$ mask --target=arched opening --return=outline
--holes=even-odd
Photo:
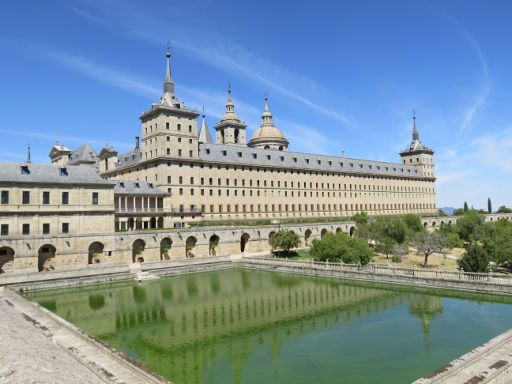
[[[186,258],[191,258],[195,257],[196,247],[197,241],[196,237],[192,236],[191,236],[186,239]]]
[[[150,228],[154,229],[155,228],[156,228],[157,221],[155,217],[152,217],[150,220]]]
[[[282,145],[280,146],[279,147],[279,151],[283,151],[284,147]]]
[[[450,219],[448,222],[448,225],[451,225],[452,223],[452,221]]]
[[[342,233],[342,228],[340,227],[339,226],[336,230],[336,234],[338,234]]]
[[[128,219],[128,227],[127,229],[129,230],[133,230],[135,225],[134,217],[133,219],[132,217]]]
[[[218,250],[220,238],[218,235],[214,234],[209,238],[209,255],[212,256],[217,256],[218,254]]]
[[[329,231],[325,228],[324,227],[321,231],[321,238],[323,238],[328,232]]]
[[[132,248],[132,261],[133,263],[137,262],[141,262],[145,261],[143,256],[146,244],[144,240],[140,239],[138,239],[133,243]]]
[[[160,245],[160,260],[170,260],[171,256],[171,252],[172,240],[168,237],[166,237],[161,240]]]
[[[434,220],[432,223],[432,227],[436,227],[436,223]]]
[[[349,231],[349,235],[352,236],[354,235],[355,231],[356,228],[353,226],[351,227],[350,227]]]
[[[98,242],[94,242],[89,245],[88,252],[88,264],[96,263],[100,263],[101,261],[101,257],[103,254],[104,249],[104,245],[102,243]]]
[[[157,228],[162,229],[164,228],[164,219],[163,217],[159,217],[157,221]]]
[[[270,146],[269,145],[265,145],[264,148],[265,149],[270,149]]]
[[[247,249],[247,245],[250,238],[250,235],[246,233],[243,233],[240,239],[240,249],[242,253],[246,251]]]
[[[424,228],[426,228],[428,225],[428,223],[426,222],[423,223]]]
[[[273,239],[273,238],[276,234],[276,232],[272,231],[271,231],[268,236],[269,241]]]
[[[312,232],[310,229],[307,229],[305,232],[304,236],[305,240],[305,245],[308,246],[309,246],[309,240],[311,236]]]
[[[15,253],[13,249],[9,247],[1,247],[0,250],[0,274],[7,272],[7,271],[11,266],[14,261],[14,255]]]
[[[234,134],[234,139],[235,143],[237,143],[238,145],[239,141],[239,129],[235,129]]]
[[[56,253],[56,249],[53,245],[47,244],[45,244],[39,248],[38,255],[38,269],[40,272],[43,271],[49,271],[54,269],[54,267],[51,262],[51,258],[52,259],[55,257]]]
[[[140,217],[136,219],[135,224],[135,229],[142,229],[143,227],[142,217],[141,219]]]

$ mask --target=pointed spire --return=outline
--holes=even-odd
[[[239,118],[236,114],[234,110],[234,104],[232,98],[231,89],[231,85],[229,82],[228,87],[228,95],[226,105],[226,111],[224,115],[221,120],[222,123],[222,121],[233,120],[239,122],[241,122]]]
[[[262,123],[261,125],[269,126],[273,126],[272,115],[270,111],[269,112],[268,101],[268,97],[266,93],[265,95],[265,104],[264,111],[262,115]]]
[[[419,141],[419,133],[416,127],[416,113],[414,109],[413,112],[413,127],[412,140],[415,141]]]
[[[202,122],[199,133],[199,136],[198,141],[201,143],[205,143],[209,144],[212,143],[212,139],[210,134],[206,123],[204,106],[203,104]]]
[[[164,93],[174,94],[174,82],[172,78],[171,71],[170,59],[171,55],[170,50],[170,45],[168,41],[167,45],[166,56],[166,71],[164,83]]]
[[[31,164],[31,151],[30,144],[27,144],[27,157],[26,162],[27,164]]]

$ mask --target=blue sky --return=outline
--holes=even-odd
[[[0,4],[0,83],[1,111],[0,130],[4,144],[0,156],[1,161],[24,161],[27,142],[31,144],[34,162],[48,162],[48,153],[55,139],[72,148],[88,141],[98,150],[107,142],[123,152],[131,147],[135,136],[140,134],[139,113],[159,98],[163,86],[165,41],[171,40],[173,73],[178,97],[191,107],[205,108],[210,129],[223,113],[228,81],[232,86],[236,112],[249,124],[249,135],[258,127],[266,92],[276,124],[290,140],[290,150],[346,156],[398,162],[398,152],[410,142],[412,109],[416,111],[422,141],[436,151],[439,206],[461,206],[464,200],[476,207],[485,207],[488,196],[495,206],[512,204],[512,37],[512,2],[480,0],[406,1],[319,1],[313,2],[241,1],[156,1],[87,0],[35,1],[5,1]]]

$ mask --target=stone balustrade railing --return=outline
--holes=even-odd
[[[362,265],[338,263],[309,261],[302,261],[268,257],[251,257],[244,259],[244,261],[257,264],[263,264],[277,266],[285,266],[299,269],[312,268],[319,270],[358,273],[413,278],[434,280],[455,281],[470,283],[512,286],[512,275],[489,273],[454,272],[430,269],[416,268],[404,268],[375,264]]]

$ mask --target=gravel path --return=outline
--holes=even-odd
[[[25,317],[0,294],[0,383],[10,384],[27,383],[77,384],[102,383],[101,379],[76,360],[67,352],[53,343],[52,337],[47,330]]]

